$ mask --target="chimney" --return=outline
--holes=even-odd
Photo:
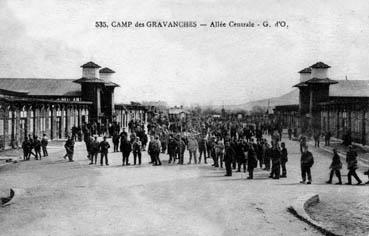
[[[312,78],[323,79],[328,78],[328,69],[331,67],[322,62],[318,62],[311,66],[311,76]]]
[[[82,70],[82,76],[83,78],[92,79],[96,79],[97,77],[97,70],[102,67],[100,67],[100,66],[91,61],[81,66]]]
[[[311,75],[311,68],[309,67],[306,68],[298,72],[300,75],[300,82],[304,82],[312,78]]]
[[[114,71],[109,68],[105,67],[105,68],[99,70],[100,79],[101,79],[107,82],[111,82],[112,74],[116,72]]]

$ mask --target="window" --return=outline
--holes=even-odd
[[[12,136],[13,132],[13,112],[11,111],[9,111],[8,120],[8,135]]]
[[[4,119],[1,118],[0,121],[0,136],[3,136],[4,134]]]

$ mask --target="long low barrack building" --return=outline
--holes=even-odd
[[[112,82],[112,76],[115,72],[108,68],[102,68],[93,62],[89,62],[81,66],[82,70],[82,78],[78,79],[14,78],[0,78],[0,149],[5,149],[19,147],[26,136],[31,135],[41,136],[44,133],[48,135],[50,139],[64,139],[71,131],[72,127],[81,127],[88,122],[100,124],[106,127],[113,122],[117,123],[121,127],[127,127],[130,120],[147,120],[147,108],[135,102],[135,105],[127,104],[114,104],[114,89],[120,85]]]

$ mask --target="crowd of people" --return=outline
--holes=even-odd
[[[131,165],[129,159],[132,155],[133,165],[142,165],[142,152],[146,151],[150,157],[149,163],[155,166],[162,165],[162,155],[168,154],[168,165],[183,165],[186,149],[189,155],[188,164],[210,164],[215,168],[225,168],[225,176],[232,176],[232,171],[249,173],[247,179],[254,179],[254,170],[258,168],[269,173],[269,178],[278,179],[287,177],[288,151],[285,144],[282,140],[282,132],[278,125],[273,129],[268,126],[257,126],[243,123],[233,120],[226,121],[207,117],[202,119],[189,129],[180,131],[171,129],[168,123],[153,123],[148,126],[148,135],[145,131],[145,124],[139,120],[130,123],[128,133],[116,123],[109,124],[108,133],[112,139],[113,151],[122,153],[122,166]],[[108,155],[110,147],[106,133],[102,134],[104,140],[98,141],[99,134],[89,125],[84,125],[82,129],[85,144],[90,165],[97,164],[100,155],[100,165],[109,165],[109,159]],[[48,156],[47,148],[48,144],[48,137],[44,134],[42,138],[29,136],[25,138],[22,144],[24,160],[30,160],[32,154],[36,160],[41,160],[41,156]],[[314,158],[308,147],[306,135],[299,136],[301,157],[300,161],[301,167],[301,183],[312,184],[311,168],[314,164]],[[356,173],[358,166],[357,154],[350,145],[346,155],[348,184],[352,185],[352,176],[356,179],[358,186],[363,182]],[[342,177],[341,173],[342,165],[341,159],[336,149],[333,149],[333,156],[327,183],[331,185],[334,174],[338,179],[337,184],[342,184]],[[76,136],[68,136],[64,146],[66,151],[64,158],[73,161],[74,148]],[[288,138],[291,139],[291,129],[288,129]],[[270,135],[270,142],[267,141],[266,135]],[[325,137],[325,144],[329,146],[329,142]],[[320,141],[314,137],[315,143]],[[365,174],[369,176],[369,169]]]

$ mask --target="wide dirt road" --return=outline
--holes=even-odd
[[[277,180],[267,179],[269,173],[257,169],[254,180],[246,180],[246,173],[236,173],[231,177],[224,177],[224,170],[215,169],[208,164],[176,166],[168,166],[166,161],[163,166],[155,167],[147,164],[147,157],[145,152],[144,163],[141,167],[136,166],[122,167],[120,153],[110,153],[110,166],[89,166],[82,143],[76,146],[76,161],[71,164],[60,158],[63,152],[55,153],[50,157],[41,161],[31,161],[0,168],[0,189],[3,194],[8,187],[19,188],[22,193],[11,206],[0,208],[0,235],[206,235],[319,235],[319,233],[287,212],[286,209],[294,199],[301,195],[312,192],[316,193],[343,192],[336,187],[321,184],[326,180],[327,173],[318,168],[313,169],[313,185],[300,185],[299,156],[297,145],[291,142],[286,142],[289,149],[288,178]],[[316,165],[328,166],[330,158],[321,153],[321,158],[316,158]],[[167,160],[167,155],[162,155],[162,159]],[[352,189],[356,187],[345,187]]]

